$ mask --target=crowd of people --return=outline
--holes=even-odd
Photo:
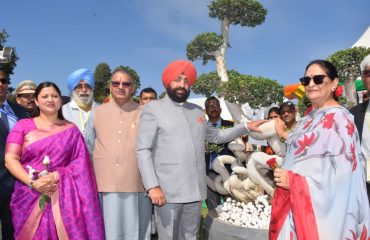
[[[202,201],[205,200],[210,211],[222,202],[222,196],[207,187],[205,177],[215,178],[211,164],[218,155],[232,155],[225,144],[240,136],[245,136],[252,131],[260,131],[259,126],[267,121],[275,121],[276,132],[287,147],[284,164],[274,170],[274,180],[277,186],[272,202],[271,222],[269,232],[270,239],[355,239],[367,239],[370,225],[369,187],[366,183],[366,162],[370,160],[370,107],[367,100],[349,111],[339,105],[334,93],[338,85],[338,73],[330,62],[319,60],[310,62],[300,80],[312,105],[312,110],[297,121],[295,105],[289,101],[270,109],[267,116],[268,120],[259,120],[238,124],[222,119],[220,101],[214,96],[206,100],[204,109],[187,101],[191,86],[196,82],[197,74],[194,65],[190,61],[178,60],[169,64],[163,71],[162,82],[167,94],[164,98],[157,100],[157,94],[153,88],[145,88],[140,93],[139,103],[132,98],[136,88],[130,71],[120,69],[113,71],[109,84],[111,99],[100,105],[93,100],[95,83],[92,72],[87,69],[78,69],[69,75],[66,81],[71,100],[63,106],[61,93],[57,85],[51,82],[44,82],[38,85],[29,80],[20,82],[15,91],[15,104],[7,99],[9,76],[7,72],[0,68],[0,147],[0,219],[3,239],[150,239],[153,223],[160,239],[197,239],[200,226]],[[367,90],[370,91],[370,55],[361,64],[362,79]],[[204,142],[217,143],[221,150],[216,152],[206,151]]]

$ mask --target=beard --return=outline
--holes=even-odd
[[[74,91],[72,97],[76,102],[78,106],[82,107],[86,107],[90,105],[92,105],[91,104],[93,100],[93,92],[85,93],[78,93]]]
[[[185,88],[179,87],[172,89],[169,85],[166,89],[167,93],[171,100],[172,100],[178,103],[182,103],[186,101],[190,94],[190,90],[187,91]],[[181,90],[185,91],[185,93],[181,93],[177,91],[179,90]]]

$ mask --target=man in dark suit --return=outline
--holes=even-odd
[[[12,192],[13,192],[14,179],[5,167],[4,163],[5,151],[6,139],[10,130],[15,124],[18,119],[25,117],[25,113],[22,107],[17,104],[12,103],[7,101],[8,86],[10,82],[9,79],[9,75],[0,65],[0,134],[0,216],[2,235],[2,239],[14,239],[13,234],[14,233],[9,206]]]
[[[234,126],[233,122],[222,119],[221,116],[222,109],[221,109],[219,100],[213,96],[206,99],[205,103],[205,107],[206,113],[208,117],[208,121],[216,128],[228,128]],[[218,144],[217,147],[218,151],[215,151],[208,149],[205,154],[206,168],[206,174],[213,180],[218,174],[212,170],[212,163],[218,155],[229,155],[234,156],[232,152],[228,148],[228,143],[223,144]],[[209,210],[215,209],[221,202],[222,196],[218,193],[214,191],[207,187],[207,196],[206,203]],[[231,172],[230,166],[227,164],[228,171]]]
[[[360,136],[361,146],[361,150],[363,154],[365,161],[366,161],[367,169],[370,169],[370,122],[370,110],[369,99],[353,107],[350,111],[354,116],[354,120]],[[363,59],[360,65],[361,73],[361,77],[364,85],[367,91],[370,92],[370,54]],[[367,184],[366,182],[367,188],[368,196],[370,196],[370,185],[369,181],[370,179],[369,170],[367,170]]]

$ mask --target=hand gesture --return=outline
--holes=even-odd
[[[33,184],[33,188],[40,193],[48,196],[50,195],[58,189],[59,185],[59,178],[57,172],[53,172],[46,175],[40,177],[36,180],[35,180]]]
[[[255,121],[247,122],[247,127],[250,131],[257,132],[261,132],[261,131],[258,127],[262,124],[268,122],[268,120],[257,120]]]
[[[277,186],[280,187],[284,188],[288,190],[289,190],[289,174],[287,170],[280,168],[275,168],[274,173],[274,180]]]

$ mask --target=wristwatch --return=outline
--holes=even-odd
[[[31,182],[27,185],[30,190],[34,189],[33,188],[33,181],[31,179]]]

